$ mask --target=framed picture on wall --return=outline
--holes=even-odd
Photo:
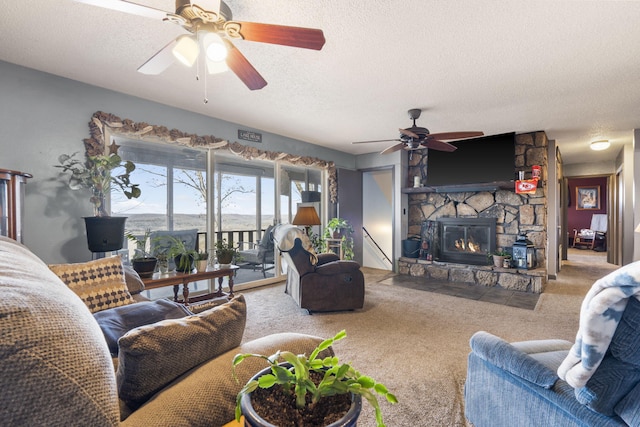
[[[600,186],[576,186],[576,210],[595,210],[600,209]]]

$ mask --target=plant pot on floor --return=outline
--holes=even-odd
[[[278,425],[269,422],[260,416],[256,411],[252,403],[252,395],[259,391],[268,393],[271,389],[259,389],[254,392],[243,395],[241,399],[241,411],[245,418],[245,425],[252,427],[273,427]],[[362,405],[362,400],[360,395],[351,394],[351,404],[346,414],[339,419],[329,424],[304,424],[307,425],[313,425],[331,427],[351,427],[357,425],[357,420],[361,411]],[[271,373],[271,368],[265,368],[254,376],[251,380],[256,380],[263,375]],[[319,406],[322,402],[327,400],[327,398],[323,398],[315,405]],[[280,413],[285,411],[279,407],[275,412]],[[286,399],[279,399],[278,404],[284,400]],[[339,395],[340,397],[349,397],[346,395]]]
[[[157,258],[153,257],[148,257],[144,258],[137,258],[132,260],[132,267],[138,274],[142,278],[147,278],[152,276],[155,270],[157,263]]]
[[[109,216],[99,217],[84,217],[86,229],[88,247],[91,252],[105,252],[120,250],[124,245],[125,227],[125,222],[128,217],[113,217]]]

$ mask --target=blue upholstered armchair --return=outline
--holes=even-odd
[[[640,426],[640,261],[625,266],[595,282],[582,304],[579,329],[575,343],[562,340],[543,340],[509,343],[487,332],[478,332],[472,336],[465,389],[465,416],[475,427]]]

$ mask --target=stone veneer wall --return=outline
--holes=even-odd
[[[546,263],[547,229],[547,176],[548,158],[547,154],[548,140],[544,131],[516,135],[516,155],[514,171],[525,171],[525,177],[530,178],[531,166],[540,165],[542,170],[541,183],[535,194],[515,194],[515,188],[502,188],[496,191],[439,193],[431,192],[413,192],[408,195],[409,203],[408,236],[420,234],[423,220],[436,220],[441,217],[486,217],[497,218],[496,237],[496,248],[507,248],[512,246],[519,234],[525,233],[536,249],[537,267],[533,270],[506,269],[487,266],[475,266],[405,258],[399,259],[399,273],[488,286],[499,286],[510,289],[541,293],[547,278]],[[409,166],[409,178],[419,174],[424,178],[428,172],[426,165],[427,150],[423,151],[414,151]]]

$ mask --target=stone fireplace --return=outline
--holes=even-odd
[[[461,188],[454,191],[407,187],[401,191],[408,195],[408,235],[423,235],[424,223],[439,224],[448,228],[450,220],[458,220],[462,225],[454,225],[450,233],[439,229],[440,225],[431,228],[431,234],[438,236],[432,243],[432,259],[399,258],[398,273],[440,280],[453,281],[485,286],[498,286],[508,289],[540,293],[546,284],[547,208],[546,186],[548,141],[543,131],[516,135],[516,154],[514,171],[524,171],[529,178],[532,165],[541,165],[542,175],[535,194],[516,194],[514,182],[498,183],[492,188]],[[520,233],[525,233],[535,246],[537,265],[535,269],[528,270],[495,267],[488,264],[487,255],[497,249],[510,249]],[[419,174],[426,177],[426,158],[428,150],[413,152],[408,171],[409,178]],[[495,229],[495,237],[477,236],[466,222],[470,219],[472,223],[478,220],[492,222]],[[480,245],[481,258],[479,254],[473,259],[466,257],[467,253],[461,258],[455,241],[465,237],[465,242],[458,242],[458,246],[468,248],[469,237],[473,237],[472,245]],[[443,259],[439,251],[444,245],[446,253]]]

